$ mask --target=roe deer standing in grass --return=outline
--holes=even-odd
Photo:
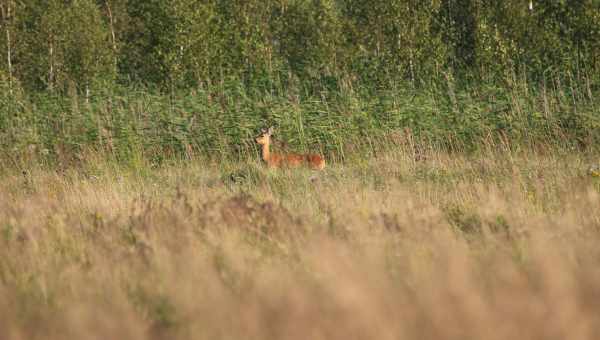
[[[271,153],[270,151],[271,137],[273,133],[273,127],[270,127],[267,131],[263,130],[261,135],[256,138],[256,142],[262,146],[262,159],[267,163],[269,167],[275,168],[307,166],[312,169],[317,170],[322,170],[325,166],[325,161],[322,156],[315,154],[297,154],[293,153],[283,154]]]

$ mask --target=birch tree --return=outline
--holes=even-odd
[[[1,26],[4,32],[4,40],[5,52],[6,70],[8,78],[9,88],[10,93],[12,96],[13,86],[13,66],[12,62],[15,37],[14,20],[16,8],[14,0],[3,0],[0,3],[0,12]]]

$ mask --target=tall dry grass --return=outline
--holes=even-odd
[[[418,155],[403,149],[393,149],[372,158],[332,165],[314,181],[309,171],[271,171],[252,159],[245,163],[209,163],[201,159],[154,169],[124,170],[109,162],[91,159],[79,168],[56,172],[33,168],[24,172],[4,173],[0,186],[0,339],[597,339],[600,335],[600,184],[586,174],[587,155],[577,154],[483,152],[477,156],[452,155],[426,150]]]

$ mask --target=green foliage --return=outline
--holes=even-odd
[[[340,18],[336,6],[336,2],[331,0],[294,0],[276,9],[276,35],[274,45],[294,73],[309,79],[317,79],[337,74],[338,67],[337,63],[338,51],[342,39]]]
[[[109,31],[99,7],[91,0],[63,1],[55,0],[39,2],[33,0],[22,4],[18,11],[21,31],[17,33],[22,43],[17,48],[18,56],[16,64],[19,76],[27,87],[41,89],[55,89],[66,90],[73,84],[81,89],[88,89],[94,83],[114,77],[111,67],[114,52],[111,48],[108,37]]]
[[[279,0],[225,1],[159,0],[141,1],[119,0],[28,0],[20,2],[8,1],[3,5],[1,45],[4,57],[0,63],[3,73],[10,73],[9,64],[14,64],[14,76],[28,88],[65,90],[72,81],[80,89],[116,76],[122,81],[142,82],[170,89],[220,83],[229,79],[239,79],[249,86],[257,85],[286,90],[298,77],[301,83],[309,81],[312,88],[348,86],[359,80],[363,86],[388,88],[408,80],[414,85],[443,79],[444,72],[465,78],[503,79],[507,74],[525,69],[527,75],[540,79],[550,72],[555,75],[567,72],[593,74],[600,66],[600,4],[596,1],[534,1],[531,11],[523,1],[445,0],[426,2],[411,0],[376,1],[354,0]]]
[[[343,159],[354,154],[375,153],[390,143],[413,145],[418,148],[433,145],[450,150],[467,151],[501,143],[508,146],[527,145],[544,145],[562,147],[593,148],[600,140],[600,122],[597,114],[600,104],[597,99],[587,97],[585,87],[578,89],[568,82],[560,88],[532,88],[518,83],[511,89],[489,85],[462,88],[450,81],[443,86],[420,89],[400,89],[374,94],[365,90],[322,92],[319,96],[307,95],[292,97],[249,93],[243,84],[235,82],[194,91],[174,91],[167,95],[147,88],[135,91],[128,87],[117,87],[97,93],[88,99],[72,91],[70,95],[8,96],[0,98],[5,103],[0,112],[0,147],[12,157],[27,157],[45,159],[67,165],[77,161],[79,156],[93,150],[114,155],[117,160],[138,163],[148,160],[156,164],[173,158],[189,158],[198,153],[214,158],[258,158],[258,149],[254,140],[261,128],[276,126],[276,148],[297,152],[318,151],[334,159]]]
[[[432,143],[452,149],[476,149],[487,139],[529,144],[542,142],[590,148],[596,143],[599,129],[597,92],[600,87],[600,5],[597,1],[534,1],[532,10],[523,1],[455,0],[418,1],[414,0],[230,0],[226,1],[162,0],[137,1],[125,0],[8,0],[1,3],[0,61],[0,146],[7,156],[27,150],[30,158],[40,156],[69,163],[89,149],[111,153],[118,159],[138,162],[146,156],[157,162],[173,157],[189,157],[196,152],[217,157],[257,155],[253,138],[259,129],[272,124],[278,128],[278,138],[299,151],[317,148],[337,159],[355,151],[374,152],[382,141],[408,135],[416,143]]]

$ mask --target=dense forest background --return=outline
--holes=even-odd
[[[171,154],[235,154],[254,149],[250,138],[264,125],[276,125],[281,135],[295,148],[322,147],[322,151],[342,157],[349,150],[372,144],[371,138],[391,140],[424,140],[451,148],[477,147],[484,138],[525,142],[556,140],[560,143],[586,147],[593,145],[600,127],[597,94],[600,87],[600,0],[428,0],[144,0],[1,0],[0,62],[0,146],[7,155],[23,149],[35,154],[65,157],[89,148],[105,150],[124,158],[140,152],[158,159]]]

